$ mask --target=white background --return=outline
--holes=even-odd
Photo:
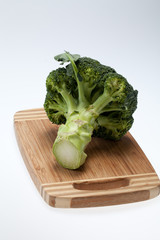
[[[160,222],[160,197],[143,202],[116,206],[80,209],[57,209],[49,207],[40,196],[29,176],[18,148],[14,133],[13,122],[13,116],[16,111],[33,108],[42,107],[46,93],[45,82],[48,73],[59,65],[54,60],[54,56],[65,50],[94,58],[105,64],[113,67],[121,74],[125,76],[135,89],[139,90],[138,101],[138,108],[134,115],[135,122],[131,132],[149,159],[159,176],[160,176],[160,86],[160,1],[152,0],[116,0],[83,0],[77,1],[55,0],[14,0],[0,0],[0,106],[1,110],[0,127],[0,178],[0,240],[11,240],[54,239],[58,240],[67,239],[90,239],[95,240],[99,239],[120,240],[136,239],[147,240],[160,240],[159,234]]]

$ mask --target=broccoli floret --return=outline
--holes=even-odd
[[[47,92],[45,101],[44,106],[44,107],[51,122],[58,124],[66,123],[66,119],[70,113],[72,113],[76,107],[76,98],[74,98],[74,91],[76,87],[76,84],[74,78],[67,76],[65,68],[58,68],[58,69],[51,72],[47,78],[46,83]]]
[[[116,91],[116,94],[118,94],[118,98],[113,93],[114,97],[114,100],[110,102],[107,106],[102,109],[100,114],[98,118],[96,120],[97,125],[94,130],[93,135],[94,136],[101,137],[105,139],[119,140],[131,127],[133,123],[134,120],[132,116],[137,107],[137,94],[138,94],[137,90],[134,90],[133,88],[127,81],[124,77],[116,73],[112,73],[114,74],[109,74],[107,78],[108,78],[107,82],[108,84],[110,79],[111,81],[111,86],[109,91],[111,92],[112,86],[115,91],[115,86],[120,83],[121,87],[120,91]],[[122,94],[121,96],[120,98],[120,94]]]
[[[81,57],[76,54],[73,55],[67,52],[54,57],[63,64],[70,61],[67,65],[51,72],[47,78],[46,83],[47,92],[44,107],[49,119],[53,123],[60,124],[56,139],[53,145],[53,152],[58,162],[64,167],[70,169],[77,169],[84,163],[87,156],[84,151],[92,136],[101,137],[105,139],[118,140],[131,128],[134,120],[132,116],[137,107],[137,90],[134,90],[124,77],[119,74],[112,68],[101,64],[96,60],[85,57]]]

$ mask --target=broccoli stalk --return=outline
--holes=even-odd
[[[63,167],[71,169],[75,169],[79,167],[84,163],[87,156],[85,152],[84,151],[87,145],[91,140],[91,137],[94,129],[93,126],[95,121],[95,117],[93,113],[89,110],[85,109],[82,108],[78,113],[72,113],[68,118],[65,125],[64,124],[60,126],[58,132],[57,137],[53,145],[53,152],[57,160]]]
[[[59,68],[58,70],[51,72],[46,82],[47,92],[44,107],[50,120],[54,123],[61,124],[58,131],[56,140],[53,145],[53,152],[59,164],[68,169],[77,169],[84,163],[87,156],[85,152],[84,153],[86,147],[91,140],[92,135],[115,140],[119,140],[129,129],[132,125],[133,121],[132,115],[136,108],[137,104],[137,91],[134,91],[132,87],[125,78],[115,72],[115,70],[102,65],[97,61],[91,59],[81,58],[78,54],[71,55],[68,51],[55,57],[55,59],[63,64],[67,61],[71,63],[64,68]]]
[[[72,111],[67,118],[65,125],[60,125],[58,132],[57,137],[53,145],[53,152],[57,160],[63,167],[71,169],[75,169],[80,167],[84,163],[87,156],[84,150],[89,142],[91,141],[91,137],[94,129],[93,126],[97,117],[97,115],[90,106],[84,94],[83,86],[82,82],[78,77],[78,70],[74,61],[74,57],[66,51],[65,55],[68,62],[68,59],[72,65],[78,89],[78,101],[77,105],[75,109],[73,107]],[[69,105],[74,105],[71,99]],[[67,104],[68,106],[68,101]]]

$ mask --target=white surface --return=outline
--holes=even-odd
[[[160,240],[159,234],[160,222],[160,196],[148,201],[118,206],[82,209],[55,209],[48,206],[40,196],[31,180],[21,157],[15,138],[13,126],[13,116],[16,111],[31,108],[42,107],[45,95],[45,80],[49,72],[59,65],[52,58],[64,50],[95,58],[104,64],[112,66],[120,73],[125,76],[134,87],[139,90],[139,100],[138,109],[134,115],[135,122],[131,132],[140,145],[160,177],[160,160],[159,155],[160,143],[159,139],[160,133],[160,76],[159,72],[160,64],[160,1],[152,0],[119,1],[95,0],[68,1],[64,0],[55,1],[51,0],[5,1],[0,0],[0,105],[1,109],[0,132],[1,159],[0,188],[0,240],[54,239],[58,240],[67,239],[86,239],[133,240],[137,239],[146,240]]]

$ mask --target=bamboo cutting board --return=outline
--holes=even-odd
[[[51,123],[48,119],[43,109],[26,110],[17,112],[14,117],[14,121],[15,131],[19,147],[24,161],[32,179],[41,195],[48,204],[54,207],[66,207],[70,208],[81,207],[87,207],[104,206],[142,201],[156,197],[160,192],[160,181],[156,173],[145,155],[130,133],[127,133],[120,141],[116,142],[111,141],[98,138],[93,138],[91,142],[87,147],[86,152],[88,157],[84,165],[77,170],[68,170],[61,167],[56,161],[52,152],[52,146],[58,130],[58,126]]]

